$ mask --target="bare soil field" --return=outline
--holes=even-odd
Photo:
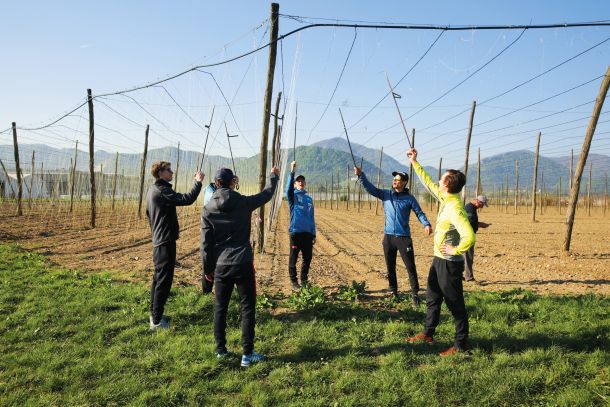
[[[538,216],[535,224],[524,207],[517,216],[498,207],[482,210],[479,220],[493,224],[488,228],[479,230],[475,253],[475,276],[481,285],[465,283],[466,290],[490,290],[497,291],[521,288],[549,294],[578,294],[587,293],[610,295],[610,214],[603,215],[599,208],[589,216],[580,208],[577,214],[570,255],[562,254],[560,248],[563,240],[565,213],[559,214],[556,208],[545,208],[544,214]],[[113,213],[105,202],[98,210],[97,228],[89,228],[88,203],[79,203],[70,215],[65,208],[58,209],[49,204],[38,204],[30,212],[26,207],[24,217],[15,216],[14,204],[2,203],[0,241],[16,242],[48,257],[51,261],[69,268],[109,272],[117,279],[136,282],[149,281],[152,270],[152,247],[146,218],[139,219],[134,205],[119,204]],[[310,275],[311,282],[333,292],[342,284],[350,284],[352,280],[367,282],[367,292],[374,297],[387,295],[387,283],[381,240],[383,236],[383,217],[381,207],[378,215],[366,203],[360,211],[352,207],[347,212],[343,202],[339,210],[331,210],[318,202],[316,220],[318,233]],[[287,267],[289,249],[287,208],[283,205],[272,231],[268,233],[265,253],[255,258],[259,290],[271,292],[290,292]],[[181,236],[177,246],[178,256],[175,284],[200,284],[199,227],[200,207],[179,208]],[[420,286],[425,289],[427,272],[432,260],[432,238],[426,236],[416,218],[412,216],[411,223]],[[398,263],[399,290],[403,292],[409,289],[406,271],[399,258]],[[434,225],[434,212],[426,204],[424,209]]]

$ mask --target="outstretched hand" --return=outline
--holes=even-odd
[[[359,177],[360,177],[362,173],[362,169],[355,166],[354,167],[354,174]]]
[[[271,173],[279,176],[280,172],[280,169],[278,167],[274,166],[271,170]]]
[[[195,181],[200,182],[202,182],[204,180],[205,174],[203,172],[199,171],[197,171],[194,176]]]
[[[410,162],[413,163],[417,162],[417,157],[418,153],[416,149],[414,148],[412,148],[407,151],[407,156]]]
[[[292,161],[290,165],[291,171],[292,172],[294,172],[297,166],[296,161]]]

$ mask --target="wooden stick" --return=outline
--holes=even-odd
[[[89,161],[90,183],[91,214],[90,221],[90,226],[95,229],[96,223],[96,195],[94,154],[94,116],[93,101],[91,91],[91,89],[87,89],[87,95],[89,115]]]
[[[141,218],[143,196],[144,184],[145,172],[146,168],[147,152],[148,145],[149,125],[147,124],[145,132],[145,139],[143,155],[141,163],[140,180],[139,187],[138,210],[138,218]],[[177,178],[176,181],[177,184]]]
[[[13,139],[14,147],[14,153],[16,170],[17,184],[17,216],[23,216],[22,201],[22,192],[23,194],[22,185],[22,180],[20,164],[19,159],[19,152],[18,148],[17,135],[16,124],[14,121],[12,124]]]
[[[472,133],[473,124],[474,116],[476,108],[476,101],[473,101],[470,117],[469,126],[466,142],[465,153],[464,170],[463,172],[467,178],[468,169],[469,151]],[[465,201],[466,197],[466,190],[464,189],[462,193],[462,201],[466,202]]]

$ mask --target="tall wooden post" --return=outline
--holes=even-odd
[[[145,141],[144,146],[143,157],[141,162],[140,183],[138,203],[138,217],[141,218],[141,214],[143,197],[144,182],[146,165],[147,153],[148,141],[149,129],[149,125],[147,124],[145,132]],[[177,177],[176,182],[177,184]]]
[[[115,161],[115,168],[112,187],[112,197],[111,210],[114,211],[115,207],[115,199],[117,183],[118,169],[119,154],[117,151]]]
[[[442,156],[439,160],[438,175],[438,182],[440,183],[441,178],[442,174]],[[437,200],[437,214],[440,210],[440,200]]]
[[[514,198],[515,196],[514,205],[514,214],[517,215],[518,213],[518,209],[519,189],[519,183],[518,164],[518,160],[516,160],[515,169],[516,182],[515,187],[515,191]]]
[[[541,132],[539,132],[537,138],[537,144],[535,157],[534,168],[533,180],[532,197],[532,222],[536,222],[536,209],[537,203],[536,199],[537,187],[537,178],[539,158],[539,152],[541,136]]]
[[[474,116],[476,108],[476,101],[473,101],[470,117],[469,126],[466,143],[465,152],[465,158],[463,172],[467,178],[468,169],[469,151],[471,139],[473,124]],[[466,202],[465,201],[466,197],[466,189],[464,188],[462,192],[462,201]]]
[[[17,137],[16,123],[14,121],[12,124],[13,139],[14,147],[14,153],[16,170],[17,184],[17,216],[23,216],[22,201],[22,180],[19,156]]]
[[[591,216],[591,178],[593,178],[593,163],[589,163],[589,180],[587,183],[587,216]]]
[[[381,171],[383,155],[383,145],[380,152],[380,158],[379,162],[377,180],[376,187],[379,189],[381,177]],[[375,215],[377,215],[378,214],[379,200],[380,199],[376,199],[375,211]]]
[[[581,179],[582,175],[598,120],[610,83],[610,66],[609,66],[601,85],[599,94],[594,107],[592,117],[587,130],[579,159],[573,184],[570,193],[570,199],[568,207],[566,222],[566,229],[563,247],[563,251],[569,251],[577,202]]]
[[[94,116],[93,101],[92,96],[91,89],[87,89],[87,95],[89,115],[89,161],[90,183],[91,214],[90,223],[91,227],[95,229],[96,223],[96,194],[95,175],[94,168],[95,170],[94,155]]]
[[[413,167],[411,163],[409,163],[409,182],[408,187],[412,194],[414,194],[413,187]],[[414,149],[415,147],[415,130],[413,127],[412,132],[412,143]]]
[[[262,135],[260,147],[259,166],[259,191],[263,191],[266,183],[268,138],[269,132],[269,125],[271,110],[271,106],[277,47],[277,43],[279,24],[279,3],[271,3],[271,19],[270,46],[268,64],[267,85],[265,93],[263,118]],[[258,239],[257,246],[259,254],[264,251],[264,218],[265,207],[264,205],[259,208],[258,216],[259,222],[257,226],[258,232]]]

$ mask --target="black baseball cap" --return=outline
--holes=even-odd
[[[407,182],[409,178],[409,175],[405,172],[397,172],[396,171],[392,172],[392,174],[393,177],[400,176],[401,180],[405,182]]]
[[[304,181],[305,181],[305,176],[303,175],[298,175],[295,179],[295,181],[297,181],[301,179]]]
[[[231,169],[227,168],[221,168],[219,169],[218,169],[215,175],[215,180],[221,180],[221,181],[224,185],[228,185],[235,177]]]

